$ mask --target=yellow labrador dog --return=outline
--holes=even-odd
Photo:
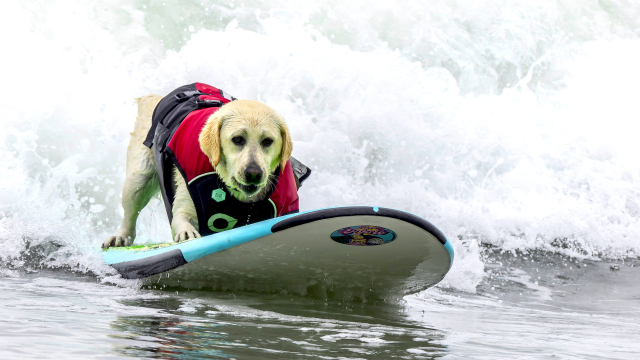
[[[261,220],[251,213],[262,204],[266,218],[297,212],[298,202],[295,181],[292,189],[292,172],[289,160],[293,146],[285,121],[273,109],[257,101],[237,100],[227,96],[222,91],[207,85],[196,83],[199,87],[167,96],[149,95],[137,99],[138,114],[127,151],[126,164],[126,177],[122,192],[123,220],[116,234],[107,238],[102,244],[103,248],[132,245],[136,235],[136,223],[139,213],[158,192],[162,191],[170,221],[173,240],[177,242],[200,237],[203,231],[213,233]],[[163,174],[162,160],[171,159],[170,168]],[[187,113],[178,128],[170,117],[178,118]],[[174,101],[170,105],[162,107],[161,101]],[[277,201],[286,203],[278,208]],[[167,120],[155,119],[164,115]],[[171,113],[164,110],[173,106]],[[287,199],[274,200],[274,196]],[[248,212],[246,221],[243,212]],[[205,159],[198,163],[197,158]]]

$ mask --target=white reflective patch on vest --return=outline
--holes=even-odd
[[[230,101],[233,101],[237,99],[233,97],[233,96],[223,91],[222,89],[218,89],[220,92],[221,96]]]
[[[225,214],[218,213],[211,216],[208,221],[208,227],[211,231],[216,232],[220,232],[232,229],[236,224],[238,220]],[[217,227],[213,224],[218,220],[222,220],[219,222],[226,222],[226,227]],[[218,226],[225,226],[222,224],[218,224]]]

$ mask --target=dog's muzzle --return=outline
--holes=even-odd
[[[262,180],[263,174],[263,172],[261,168],[256,164],[251,164],[245,169],[244,173],[245,181],[248,185],[248,186],[253,185],[260,184]]]

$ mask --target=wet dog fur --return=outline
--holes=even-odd
[[[288,129],[282,117],[269,107],[257,101],[237,100],[224,105],[208,119],[199,137],[200,148],[206,155],[232,196],[243,202],[256,202],[264,199],[273,184],[273,175],[278,165],[283,169],[291,154],[293,146]],[[160,190],[152,149],[147,148],[143,143],[151,126],[153,110],[163,97],[156,95],[150,95],[137,99],[138,114],[127,151],[126,164],[126,176],[122,192],[122,204],[124,211],[124,217],[116,235],[108,237],[102,244],[103,248],[133,245],[136,234],[136,224],[139,213]],[[175,197],[173,204],[171,227],[173,240],[177,242],[200,237],[196,210],[183,178],[174,165],[173,178]]]

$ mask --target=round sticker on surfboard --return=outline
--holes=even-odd
[[[370,246],[387,244],[395,240],[396,236],[395,232],[389,229],[377,226],[367,225],[355,226],[347,227],[334,231],[331,235],[332,240],[342,244],[360,246]]]

